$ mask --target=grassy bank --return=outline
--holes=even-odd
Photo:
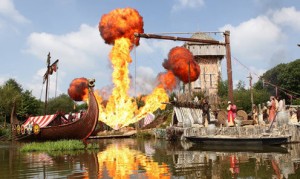
[[[91,144],[85,145],[82,141],[78,140],[58,140],[60,141],[56,141],[38,142],[34,142],[28,143],[23,145],[20,150],[23,152],[40,151],[50,152],[53,151],[70,151],[75,150],[94,149],[98,148],[100,147],[96,144]]]

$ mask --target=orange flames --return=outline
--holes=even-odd
[[[134,33],[142,33],[144,32],[143,27],[143,19],[139,14],[137,10],[130,8],[125,8],[123,9],[117,9],[112,11],[108,14],[103,15],[99,24],[99,30],[101,34],[101,35],[107,44],[114,44],[116,40],[123,37],[124,38],[129,39],[131,43],[136,45],[137,47],[139,44],[139,38],[134,38]]]
[[[168,57],[168,61],[167,59],[163,64],[164,68],[173,72],[175,76],[185,83],[193,82],[194,81],[198,79],[200,72],[200,68],[198,64],[196,63],[192,54],[190,51],[183,47],[175,47],[170,50]]]
[[[168,72],[161,73],[158,75],[158,79],[160,83],[164,86],[164,88],[170,91],[171,91],[176,87],[177,83],[177,82],[176,78],[173,72],[171,71],[166,71]]]
[[[75,78],[70,84],[68,91],[69,96],[74,100],[77,101],[86,101],[88,98],[88,80],[85,78]]]
[[[107,102],[106,106],[102,105],[102,97],[96,93],[99,106],[99,119],[114,129],[118,129],[136,122],[145,117],[149,113],[151,113],[160,108],[164,109],[165,105],[161,102],[168,102],[168,96],[165,90],[161,84],[156,87],[150,95],[145,98],[145,106],[138,108],[134,98],[130,97],[128,93],[130,86],[129,70],[128,67],[132,60],[130,56],[130,48],[131,50],[133,45],[139,45],[139,39],[134,37],[134,32],[143,33],[143,20],[142,18],[135,9],[126,8],[124,9],[119,9],[111,11],[110,13],[103,16],[99,24],[99,28],[101,35],[107,44],[112,44],[114,45],[110,54],[113,71],[112,76],[114,86],[112,93]]]

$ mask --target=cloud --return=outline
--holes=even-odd
[[[251,72],[253,77],[253,82],[257,81],[259,76],[263,74],[267,70],[281,63],[287,63],[289,58],[288,54],[289,50],[287,45],[289,36],[288,35],[290,29],[284,27],[288,27],[296,31],[300,31],[300,22],[299,20],[300,12],[293,7],[284,8],[272,10],[269,9],[266,13],[255,18],[250,19],[235,26],[228,24],[220,28],[220,31],[230,30],[230,40],[231,46],[233,78],[244,81],[248,81],[247,77]],[[223,76],[227,75],[223,72]]]
[[[45,99],[46,83],[43,84],[43,77],[47,69],[45,68],[41,68],[43,69],[39,69],[34,76],[32,81],[29,83],[25,84],[25,89],[27,89],[30,91],[32,91],[33,96],[38,97],[36,98],[40,99],[40,97],[43,102]],[[53,98],[51,97],[59,96],[59,94],[63,93],[67,93],[64,91],[62,92],[60,86],[60,84],[62,84],[64,80],[63,80],[67,73],[60,71],[55,73],[55,72],[51,75],[49,77],[49,83],[48,94],[48,98]],[[58,72],[59,74],[59,76],[55,76],[57,75]]]
[[[57,35],[41,32],[43,33],[31,33],[27,40],[27,44],[28,48],[23,51],[30,54],[35,56],[39,59],[45,59],[45,55],[49,52],[60,58],[60,64],[63,63],[66,69],[72,71],[77,71],[79,66],[82,70],[86,70],[89,68],[94,67],[97,60],[106,60],[108,57],[109,51],[111,47],[105,44],[99,34],[98,28],[89,26],[85,24],[82,24],[77,32],[72,32],[67,34],[61,35]]]
[[[9,19],[15,21],[13,22],[22,23],[27,23],[30,21],[27,19],[21,14],[16,10],[14,5],[13,0],[0,0],[0,14]]]
[[[248,81],[247,77],[251,72],[255,83],[258,79],[257,75],[262,75],[266,70],[271,68],[280,63],[284,63],[288,62],[288,50],[286,45],[288,38],[288,33],[284,27],[288,26],[296,30],[300,30],[300,22],[296,20],[300,13],[296,11],[294,7],[289,8],[283,8],[276,10],[268,11],[266,14],[258,16],[255,18],[250,19],[235,26],[228,24],[220,28],[221,31],[230,30],[230,34],[231,52],[233,61],[232,66],[234,78],[238,78],[244,81]],[[234,58],[237,58],[239,62],[234,62]]]
[[[176,0],[176,1],[172,8],[172,11],[176,11],[184,9],[197,8],[202,7],[204,4],[204,0]]]
[[[269,12],[272,14],[272,20],[277,24],[284,26],[290,27],[296,31],[299,31],[300,29],[300,22],[299,18],[300,16],[300,12],[295,9],[295,7],[287,7],[289,8],[284,8],[274,11]]]
[[[72,32],[66,34],[58,35],[43,32],[39,33],[37,32],[31,33],[27,39],[27,47],[22,51],[36,57],[36,59],[45,61],[48,52],[51,52],[51,64],[58,58],[59,60],[59,69],[58,94],[62,91],[66,93],[68,86],[72,79],[80,77],[96,78],[97,82],[96,84],[99,85],[104,82],[107,75],[103,73],[97,73],[100,71],[106,71],[108,67],[108,60],[109,52],[112,46],[105,44],[99,34],[98,28],[83,24],[82,24],[78,31]],[[38,71],[34,77],[37,80],[27,85],[32,89],[35,96],[39,96],[41,89],[42,78],[46,70],[46,69]],[[50,91],[53,96],[56,89],[51,88]],[[50,81],[52,87],[57,81]],[[101,61],[107,64],[107,65],[101,65]],[[105,76],[96,76],[102,74]],[[53,74],[50,78],[54,78]]]
[[[31,33],[27,39],[27,47],[22,51],[36,57],[36,59],[45,61],[47,53],[51,51],[51,62],[52,62],[59,57],[59,72],[58,91],[66,91],[67,87],[65,83],[74,78],[79,76],[75,76],[79,71],[89,73],[88,77],[96,78],[96,88],[100,89],[111,84],[111,70],[109,60],[109,56],[112,46],[105,44],[99,33],[98,28],[83,24],[82,24],[78,31],[72,32],[65,34],[59,35],[42,32],[38,33],[38,32]],[[170,49],[176,46],[184,44],[182,42],[161,40],[151,40],[141,39],[140,46],[133,50],[131,56],[135,60],[136,60],[133,53],[137,53],[137,58],[144,60],[137,63],[147,63],[142,66],[138,66],[137,71],[138,76],[136,80],[137,89],[138,93],[144,94],[148,93],[152,90],[157,73],[161,72],[163,58],[166,58]],[[36,80],[32,83],[28,85],[35,95],[35,96],[39,96],[41,89],[41,82],[45,69],[41,71],[37,72],[35,76]],[[54,94],[55,89],[51,89],[51,94]],[[64,77],[60,76],[62,72],[66,75]],[[56,83],[51,81],[51,85]],[[143,66],[151,65],[148,67],[143,67]],[[156,73],[153,69],[158,70]],[[132,80],[132,88],[134,83]],[[134,94],[131,89],[131,94]]]
[[[222,31],[230,30],[230,39],[232,55],[242,59],[245,64],[259,63],[270,64],[270,58],[274,52],[283,48],[280,42],[281,42],[286,38],[282,32],[280,27],[269,19],[267,16],[259,16],[255,18],[242,23],[235,27],[231,25],[227,25],[219,29]]]
[[[140,53],[145,54],[149,54],[153,53],[157,54],[157,53],[161,56],[166,57],[166,56],[172,48],[178,46],[182,46],[184,42],[180,41],[165,40],[151,39],[141,39],[140,44],[141,45],[137,47],[137,51]]]

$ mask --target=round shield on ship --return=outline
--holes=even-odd
[[[21,134],[23,134],[24,136],[25,132],[25,128],[22,124],[21,129]]]
[[[38,124],[34,124],[33,127],[33,132],[35,135],[39,134],[40,130],[40,128]]]
[[[21,126],[18,124],[16,128],[17,134],[20,135],[21,133]]]

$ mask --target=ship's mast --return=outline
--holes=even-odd
[[[46,83],[46,87],[45,100],[45,104],[44,113],[46,116],[47,112],[47,107],[48,97],[48,93],[49,79],[48,81],[49,76],[50,64],[50,60],[51,58],[50,53],[49,51],[47,58],[47,64],[46,79],[45,77]]]
[[[46,85],[45,100],[44,112],[45,116],[47,114],[47,110],[48,96],[49,80],[49,74],[50,76],[53,72],[53,68],[55,64],[56,65],[57,64],[59,60],[57,59],[54,63],[53,62],[50,66],[51,60],[50,52],[49,51],[47,58],[47,69],[46,74],[45,72],[43,79],[44,77],[44,84],[46,81]]]

